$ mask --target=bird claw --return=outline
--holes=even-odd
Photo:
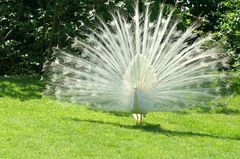
[[[136,120],[136,125],[141,125],[143,121],[143,118],[146,116],[143,114],[132,114],[134,119]]]

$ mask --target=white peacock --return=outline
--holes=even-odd
[[[149,4],[146,4],[143,15],[140,14],[138,5],[136,5],[134,17],[130,20],[126,18],[118,11],[112,14],[112,23],[107,23],[100,19],[100,23],[96,30],[91,30],[91,34],[86,34],[87,39],[83,42],[75,38],[73,47],[81,50],[81,56],[75,56],[57,48],[53,49],[57,56],[56,60],[51,64],[52,79],[48,87],[48,92],[52,93],[60,100],[69,100],[84,105],[109,111],[119,111],[132,113],[137,122],[141,121],[143,117],[147,112],[160,111],[179,111],[183,109],[212,99],[215,95],[216,89],[209,87],[208,83],[218,78],[223,75],[215,73],[216,67],[220,60],[217,54],[217,48],[212,47],[207,49],[203,45],[212,38],[207,36],[194,40],[195,36],[193,32],[197,27],[197,25],[190,26],[185,32],[177,31],[177,24],[181,21],[172,18],[173,10],[165,17],[163,12],[164,6],[161,5],[158,17],[155,21],[150,21]]]

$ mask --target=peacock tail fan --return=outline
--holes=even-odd
[[[142,15],[137,4],[135,8],[135,15],[131,18],[127,18],[118,11],[111,13],[112,17],[111,23],[104,22],[104,20],[99,17],[99,24],[96,30],[91,30],[91,34],[86,34],[86,40],[82,41],[75,37],[72,47],[80,50],[81,56],[76,56],[58,48],[54,48],[54,52],[56,56],[56,60],[46,67],[49,76],[51,77],[48,83],[46,93],[54,96],[59,100],[65,100],[95,108],[110,111],[118,111],[143,114],[154,111],[180,111],[185,109],[194,105],[200,105],[213,100],[220,96],[221,88],[213,84],[218,80],[226,76],[219,72],[226,60],[220,57],[218,47],[210,47],[205,44],[211,42],[210,34],[196,39],[194,32],[198,25],[193,25],[189,27],[184,31],[180,31],[176,28],[180,21],[173,17],[173,10],[165,16],[164,11],[164,5],[161,5],[158,17],[154,21],[150,20],[150,14],[149,10],[150,4],[146,4]]]

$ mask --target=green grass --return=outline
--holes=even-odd
[[[217,104],[208,108],[196,108],[180,113],[148,113],[145,123],[141,126],[135,126],[135,122],[132,117],[126,114],[115,114],[104,112],[91,110],[78,105],[67,103],[61,103],[45,98],[41,98],[42,85],[36,78],[22,77],[14,78],[0,78],[0,158],[9,158],[13,159],[20,158],[57,158],[55,159],[79,158],[143,158],[227,158],[231,159],[240,157],[240,96],[228,97],[224,98]]]

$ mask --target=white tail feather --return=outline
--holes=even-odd
[[[95,31],[87,35],[86,43],[75,39],[73,47],[80,48],[83,50],[82,55],[87,57],[77,57],[55,48],[54,52],[57,56],[57,60],[51,64],[53,77],[49,85],[49,92],[54,94],[60,100],[67,100],[96,108],[99,108],[111,111],[119,111],[132,112],[135,119],[139,121],[140,115],[152,111],[175,111],[212,99],[214,96],[214,88],[209,88],[208,83],[217,79],[220,75],[213,72],[219,62],[216,49],[207,49],[203,47],[204,43],[210,39],[210,37],[203,37],[189,45],[189,42],[194,36],[193,30],[197,27],[190,27],[183,33],[177,30],[178,20],[173,22],[172,17],[173,11],[165,18],[163,12],[163,6],[161,6],[158,18],[154,21],[150,21],[149,9],[149,5],[147,5],[144,16],[140,15],[138,7],[135,8],[135,14],[131,23],[118,12],[112,15],[113,22],[109,25],[100,19],[99,32]]]

